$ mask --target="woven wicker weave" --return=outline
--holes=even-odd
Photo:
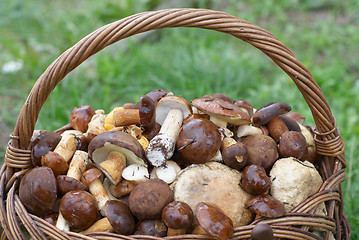
[[[350,230],[348,222],[343,212],[343,201],[341,183],[345,178],[345,169],[344,144],[329,106],[319,87],[308,70],[294,55],[286,46],[279,41],[269,32],[253,24],[223,12],[201,9],[168,9],[156,11],[140,13],[120,20],[102,27],[91,33],[65,52],[54,61],[38,79],[29,95],[20,112],[5,155],[5,163],[0,170],[0,217],[2,229],[1,239],[25,239],[28,233],[35,239],[143,239],[208,239],[208,236],[194,235],[187,235],[163,238],[147,236],[125,236],[109,233],[93,233],[86,235],[70,232],[65,233],[41,219],[27,212],[17,194],[18,178],[32,167],[29,142],[41,109],[48,96],[62,79],[89,57],[106,47],[120,40],[139,33],[155,29],[174,27],[192,27],[210,29],[230,34],[252,45],[260,50],[273,60],[280,68],[290,76],[303,96],[312,112],[315,123],[315,146],[317,151],[321,156],[319,167],[324,183],[319,192],[302,203],[285,216],[273,219],[258,219],[250,225],[236,228],[232,239],[249,239],[252,228],[259,222],[270,224],[276,237],[292,239],[322,239],[308,230],[312,225],[328,230],[325,239],[330,239],[334,236],[338,239],[350,239]],[[316,207],[322,202],[326,202],[327,216],[313,214]]]

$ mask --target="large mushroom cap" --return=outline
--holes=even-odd
[[[88,148],[89,158],[97,165],[106,160],[107,156],[113,151],[118,151],[123,153],[126,157],[126,165],[137,164],[141,165],[146,166],[145,159],[145,154],[143,149],[139,142],[131,135],[127,133],[120,131],[107,131],[93,138]]]
[[[131,234],[134,231],[135,227],[135,221],[133,216],[130,210],[123,202],[116,200],[108,200],[106,203],[105,208],[106,216],[108,219],[111,225],[115,230],[117,233],[127,235]]]
[[[171,109],[181,109],[183,113],[183,118],[185,118],[189,115],[192,114],[192,109],[188,101],[182,97],[178,96],[165,96],[157,103],[156,110],[156,122],[162,125],[168,113]]]
[[[213,116],[224,121],[236,126],[239,125],[246,124],[250,123],[250,119],[248,114],[244,112],[241,108],[229,102],[222,99],[205,96],[200,98],[192,100],[191,103],[192,105],[201,111],[211,116]]]

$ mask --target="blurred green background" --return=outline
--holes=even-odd
[[[322,89],[337,120],[338,127],[346,143],[347,179],[343,184],[345,203],[345,211],[352,227],[352,239],[359,239],[359,209],[357,197],[359,193],[358,175],[359,167],[359,109],[359,58],[359,0],[266,0],[262,1],[250,0],[175,1],[155,0],[82,0],[72,1],[36,0],[0,0],[0,152],[3,157],[9,134],[13,128],[19,111],[34,83],[49,64],[63,52],[89,33],[103,25],[138,12],[173,7],[191,7],[208,8],[225,11],[254,23],[270,31],[281,41],[286,44],[309,69]],[[284,101],[291,105],[293,110],[300,112],[307,117],[306,123],[313,125],[311,114],[305,102],[289,77],[265,56],[251,46],[224,34],[206,30],[192,29],[166,29],[141,37],[122,41],[90,58],[64,79],[52,93],[42,110],[36,128],[53,130],[67,123],[72,109],[79,105],[91,105],[96,109],[101,108],[108,112],[114,107],[127,102],[135,102],[143,94],[157,88],[166,89],[190,99],[217,92],[225,93],[234,99],[247,99],[257,108],[271,101]]]

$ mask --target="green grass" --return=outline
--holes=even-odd
[[[267,57],[251,46],[224,34],[206,30],[188,29],[168,29],[157,32],[143,42],[130,41],[126,52],[121,51],[121,41],[90,58],[62,81],[49,97],[42,110],[36,128],[41,129],[55,129],[67,123],[72,108],[79,105],[88,104],[96,108],[102,108],[107,112],[125,102],[136,102],[140,95],[157,88],[163,88],[190,99],[217,92],[223,92],[235,99],[245,99],[250,101],[255,107],[259,107],[271,101],[283,101],[289,103],[295,111],[303,113],[307,118],[307,123],[314,124],[311,114],[305,102],[289,77],[271,62]],[[334,0],[298,1],[273,0],[263,1],[233,1],[221,5],[215,1],[210,6],[216,9],[223,10],[264,27],[276,35],[278,39],[284,42],[311,71],[328,101],[346,144],[347,180],[343,183],[345,211],[352,227],[352,239],[359,239],[359,209],[356,198],[359,193],[358,175],[359,167],[359,112],[357,106],[359,102],[359,63],[357,55],[359,38],[359,3],[353,0],[345,1]],[[0,6],[0,66],[9,61],[23,59],[24,65],[21,71],[10,74],[0,73],[0,119],[2,130],[10,133],[19,110],[36,79],[56,57],[87,34],[105,24],[134,13],[147,10],[156,5],[156,1],[139,1],[137,5],[129,1],[88,1],[80,0],[75,2],[66,0],[55,4],[46,1],[2,0],[7,3]],[[209,1],[198,1],[196,6],[208,6]],[[4,146],[1,152],[2,157],[4,152]]]

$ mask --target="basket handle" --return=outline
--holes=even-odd
[[[168,9],[141,13],[130,16],[99,28],[85,37],[57,58],[38,79],[32,89],[19,114],[10,143],[11,147],[25,150],[29,148],[29,142],[33,133],[41,108],[52,91],[63,78],[88,58],[104,48],[120,40],[139,33],[156,29],[178,27],[192,27],[215,30],[221,32],[227,33],[248,43],[259,49],[269,57],[285,72],[290,76],[303,96],[311,110],[316,126],[315,136],[317,153],[326,156],[337,157],[345,167],[344,150],[344,144],[336,125],[328,103],[322,93],[320,88],[309,71],[294,55],[289,49],[269,32],[251,23],[223,12],[204,9]]]

